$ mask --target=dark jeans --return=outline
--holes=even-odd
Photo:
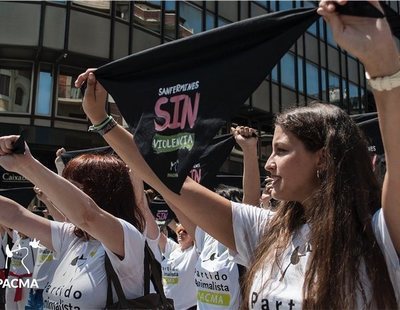
[[[30,289],[29,295],[27,303],[25,307],[25,310],[42,310],[43,308],[43,289]]]

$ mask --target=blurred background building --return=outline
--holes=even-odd
[[[241,20],[275,11],[301,7],[315,7],[315,1],[101,1],[0,1],[0,135],[17,134],[24,130],[33,154],[49,167],[54,169],[53,163],[55,150],[62,146],[69,150],[94,147],[104,145],[102,138],[87,131],[89,124],[81,108],[81,92],[72,85],[78,74],[90,67],[97,67],[116,59],[174,40]],[[257,128],[262,136],[259,148],[261,166],[270,152],[270,143],[272,135],[272,122],[274,114],[292,105],[306,105],[317,99],[336,104],[352,114],[374,111],[376,107],[368,94],[363,67],[357,59],[337,47],[322,17],[297,41],[247,101],[232,122]],[[386,13],[396,36],[400,38],[400,6],[398,1],[384,1]],[[236,149],[221,170],[225,173],[241,173],[241,153]],[[115,104],[110,97],[109,111],[120,123],[124,123]]]

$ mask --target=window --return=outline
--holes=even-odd
[[[358,90],[358,86],[352,83],[349,83],[349,94],[350,108],[351,110],[357,112],[355,113],[360,113],[361,111],[361,101],[359,97]]]
[[[303,71],[303,58],[299,57],[298,58],[297,64],[298,70],[298,91],[302,93],[304,92],[304,88]]]
[[[74,87],[74,82],[77,78],[77,74],[73,74],[70,70],[63,69],[65,70],[60,70],[60,73],[58,77],[57,94],[57,116],[73,118],[82,119],[86,119],[85,113],[83,112],[82,105],[82,97],[80,89]]]
[[[184,21],[183,26],[193,33],[198,33],[202,31],[202,15],[201,10],[197,8],[184,2],[179,2],[180,6],[180,17],[184,19]]]
[[[111,4],[109,0],[76,0],[71,2],[73,3],[73,4],[78,7],[78,6],[83,7],[94,10],[104,13],[108,13],[109,15],[110,9],[110,4]]]
[[[53,80],[51,70],[51,65],[48,70],[45,70],[45,67],[41,67],[41,71],[39,72],[36,105],[35,110],[35,114],[39,115],[50,116],[51,112],[52,96],[52,92]]]
[[[276,65],[272,70],[270,75],[272,80],[276,82],[278,81],[278,65]]]
[[[115,4],[115,11],[116,17],[126,21],[129,21],[129,16],[130,2],[128,1],[116,1]]]
[[[339,76],[336,75],[330,72],[329,75],[329,102],[336,104],[340,103],[340,93],[339,80]]]
[[[285,54],[281,60],[281,83],[294,89],[295,87],[295,68],[294,59],[293,55],[289,54]]]
[[[32,70],[32,65],[28,63],[23,63],[9,64],[0,62],[0,112],[25,113],[29,113],[31,92]]]
[[[293,4],[291,0],[289,1],[279,1],[279,9],[282,10],[288,10],[293,8]]]
[[[319,87],[318,70],[317,66],[307,62],[306,65],[307,86],[307,96],[312,96],[310,97],[318,98],[319,96]]]
[[[4,74],[0,74],[0,95],[7,96],[9,96],[10,80],[10,76]]]

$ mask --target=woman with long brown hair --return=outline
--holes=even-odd
[[[271,154],[265,166],[273,178],[271,197],[281,201],[274,214],[266,210],[235,204],[207,190],[188,178],[183,185],[180,195],[174,194],[160,181],[141,156],[129,132],[117,125],[103,135],[106,140],[138,175],[200,227],[232,250],[238,263],[249,267],[245,287],[243,308],[270,309],[285,305],[289,309],[301,308],[308,309],[397,309],[400,301],[400,268],[398,256],[400,252],[400,214],[399,210],[400,166],[400,146],[397,139],[400,128],[400,110],[398,106],[400,95],[400,66],[399,53],[386,19],[343,16],[336,11],[336,5],[342,5],[348,1],[322,1],[318,11],[330,25],[336,41],[342,48],[356,57],[364,64],[377,105],[381,131],[386,152],[387,171],[381,194],[374,178],[365,140],[354,123],[343,111],[332,105],[319,104],[289,111],[277,117]],[[93,70],[88,70],[75,81],[78,87],[87,79],[88,85],[82,105],[93,124],[101,124],[107,116],[104,107],[106,92],[96,81]],[[374,6],[382,11],[378,1],[370,1]]]

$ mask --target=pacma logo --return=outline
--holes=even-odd
[[[19,259],[21,264],[26,271],[26,275],[14,275],[10,272],[11,277],[12,276],[16,278],[10,278],[2,280],[0,278],[0,286],[3,288],[35,288],[35,289],[39,288],[38,284],[36,279],[31,279],[32,272],[27,268],[24,261],[29,253],[29,249],[26,247],[22,247],[18,246],[16,249],[10,250],[8,243],[6,249],[6,254],[7,258],[12,258]],[[34,240],[29,242],[29,246],[33,248],[39,248],[39,240],[34,239]],[[6,260],[5,268],[8,269],[8,260]]]

